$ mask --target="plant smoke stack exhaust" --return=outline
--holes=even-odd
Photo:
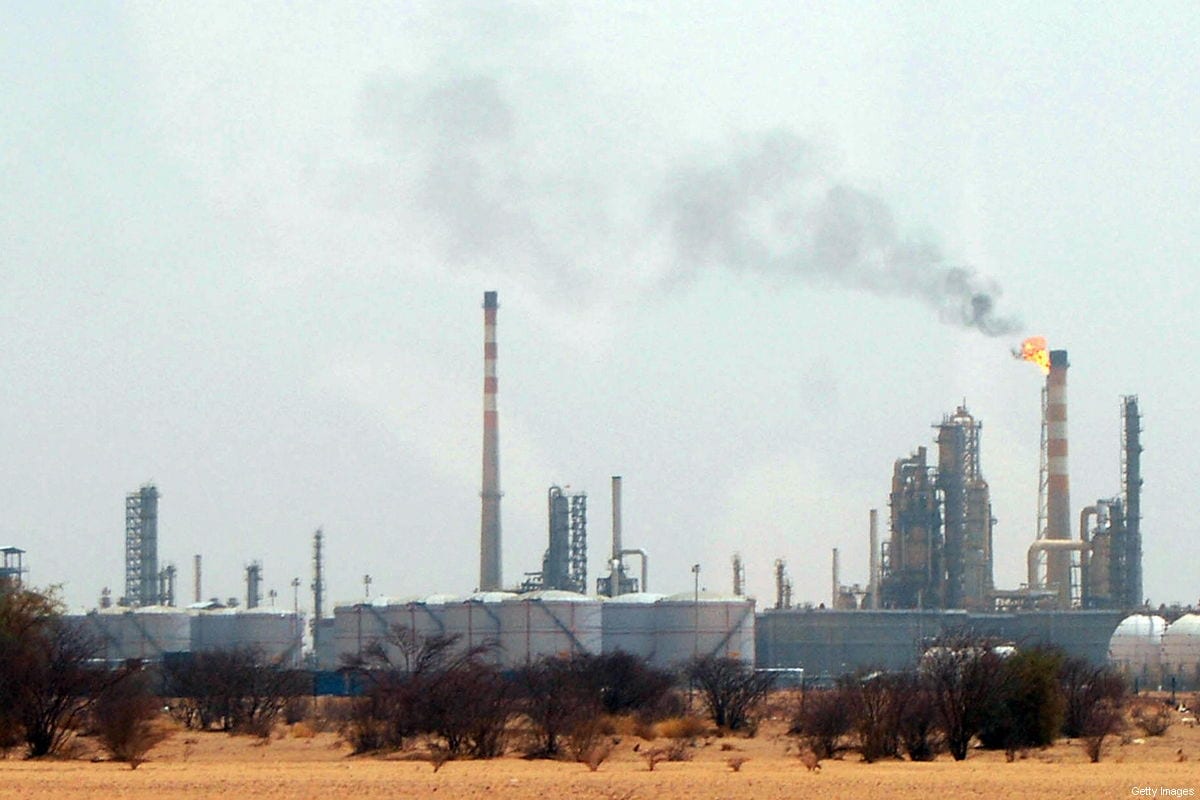
[[[498,391],[496,325],[498,305],[497,292],[489,291],[484,293],[484,351],[483,440],[481,504],[481,522],[480,591],[498,591],[502,588],[499,462],[497,395]]]

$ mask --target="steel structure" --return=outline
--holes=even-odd
[[[501,551],[499,444],[497,398],[498,390],[496,325],[498,306],[497,292],[489,291],[484,293],[484,368],[481,512],[480,591],[500,591],[502,582]]]
[[[323,530],[319,527],[315,532],[313,538],[313,580],[311,584],[311,589],[313,593],[313,599],[312,638],[314,650],[319,646],[319,640],[321,624],[323,617],[323,603],[324,591],[322,546],[323,542]]]
[[[615,597],[624,594],[648,591],[647,582],[647,556],[644,550],[623,548],[622,535],[622,480],[620,476],[612,476],[611,482],[612,502],[612,549],[610,563],[610,575],[597,579],[597,595]],[[637,554],[641,557],[642,577],[640,582],[635,578],[627,577],[625,569],[624,556]]]
[[[23,583],[22,575],[26,571],[23,565],[24,550],[14,546],[7,546],[0,549],[0,555],[2,555],[2,562],[0,562],[0,590],[13,589],[19,589]]]
[[[991,511],[989,486],[982,476],[980,461],[980,443],[982,423],[973,418],[964,404],[937,426],[939,455],[936,485],[941,492],[943,507],[943,533],[946,576],[944,603],[947,608],[981,609],[987,607],[990,593],[993,589],[992,529],[994,522]]]
[[[744,564],[740,553],[735,553],[732,557],[732,569],[733,579],[732,581],[733,595],[737,597],[741,597],[745,595],[745,573]]]
[[[125,605],[133,607],[156,605],[159,601],[159,576],[157,551],[158,489],[149,482],[138,490],[127,495],[125,504],[126,516],[125,559],[126,572]]]
[[[882,605],[886,608],[942,608],[944,595],[944,550],[942,532],[941,504],[936,484],[936,470],[927,462],[927,449],[922,445],[912,456],[895,461],[889,504],[891,516],[890,539],[883,544],[880,586]]]
[[[1121,477],[1125,516],[1125,539],[1121,548],[1121,571],[1116,598],[1124,609],[1139,607],[1144,603],[1142,566],[1142,541],[1140,525],[1140,505],[1142,482],[1140,463],[1142,448],[1140,436],[1142,429],[1137,395],[1126,395],[1121,400],[1122,433],[1121,440]]]
[[[173,563],[169,563],[159,574],[159,596],[161,604],[165,606],[172,607],[176,606],[176,590],[177,568]]]
[[[790,609],[792,605],[792,594],[793,586],[791,578],[787,574],[785,559],[779,558],[774,563],[774,567],[776,590],[776,601],[773,608],[777,610]]]
[[[582,594],[587,593],[587,502],[586,493],[580,492],[571,493],[558,486],[552,486],[548,491],[548,547],[543,558],[542,571],[527,574],[520,588],[523,593],[543,589],[565,590]]]
[[[262,562],[256,560],[245,566],[245,577],[247,589],[245,605],[246,609],[253,609],[261,606],[261,600]]]

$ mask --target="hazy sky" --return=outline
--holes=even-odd
[[[470,592],[478,580],[483,291],[499,290],[502,511],[506,582],[538,568],[545,545],[545,490],[554,482],[589,491],[592,583],[608,548],[610,474],[625,476],[625,544],[649,551],[651,590],[687,591],[695,561],[709,589],[729,590],[731,554],[744,554],[750,590],[769,606],[774,558],[787,558],[798,601],[828,601],[830,547],[841,548],[844,582],[866,582],[868,509],[885,510],[893,461],[932,441],[932,425],[964,399],[983,423],[982,466],[993,491],[997,585],[1016,586],[1035,530],[1041,373],[1008,355],[1023,336],[1036,333],[1069,352],[1072,506],[1119,493],[1119,396],[1137,392],[1144,415],[1145,592],[1157,603],[1200,598],[1200,514],[1195,510],[1200,280],[1199,17],[1190,3],[845,4],[729,3],[94,4],[3,3],[0,7],[0,541],[25,547],[34,584],[61,583],[71,605],[93,605],[104,585],[123,593],[124,494],[153,479],[161,489],[159,559],[180,565],[180,596],[191,597],[191,554],[205,555],[205,596],[244,595],[242,565],[261,558],[265,584],[290,605],[292,576],[309,581],[312,530],[325,526],[330,597],[353,600],[370,572],[375,593]]]

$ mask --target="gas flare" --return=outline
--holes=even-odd
[[[1045,337],[1039,336],[1033,336],[1024,340],[1019,349],[1014,349],[1013,354],[1015,358],[1032,362],[1038,365],[1044,374],[1048,374],[1050,370],[1050,359],[1048,347]]]

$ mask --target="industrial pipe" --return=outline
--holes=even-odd
[[[1080,534],[1079,538],[1081,542],[1089,542],[1089,529],[1087,523],[1088,516],[1095,516],[1099,519],[1099,507],[1095,504],[1081,509],[1079,527]]]
[[[648,591],[647,586],[648,558],[645,549],[622,549],[619,556],[632,555],[636,555],[640,556],[641,562],[641,580],[640,591],[644,592]],[[623,565],[623,559],[620,563]]]
[[[1086,552],[1090,545],[1088,542],[1071,540],[1050,540],[1044,539],[1035,542],[1030,546],[1027,557],[1028,581],[1029,588],[1040,588],[1037,572],[1037,553],[1044,551],[1048,553],[1068,553],[1072,551],[1079,551],[1082,559],[1086,557]],[[1067,591],[1069,596],[1069,571]],[[1060,585],[1059,589],[1061,597],[1062,588]],[[1048,582],[1050,577],[1048,573]]]

